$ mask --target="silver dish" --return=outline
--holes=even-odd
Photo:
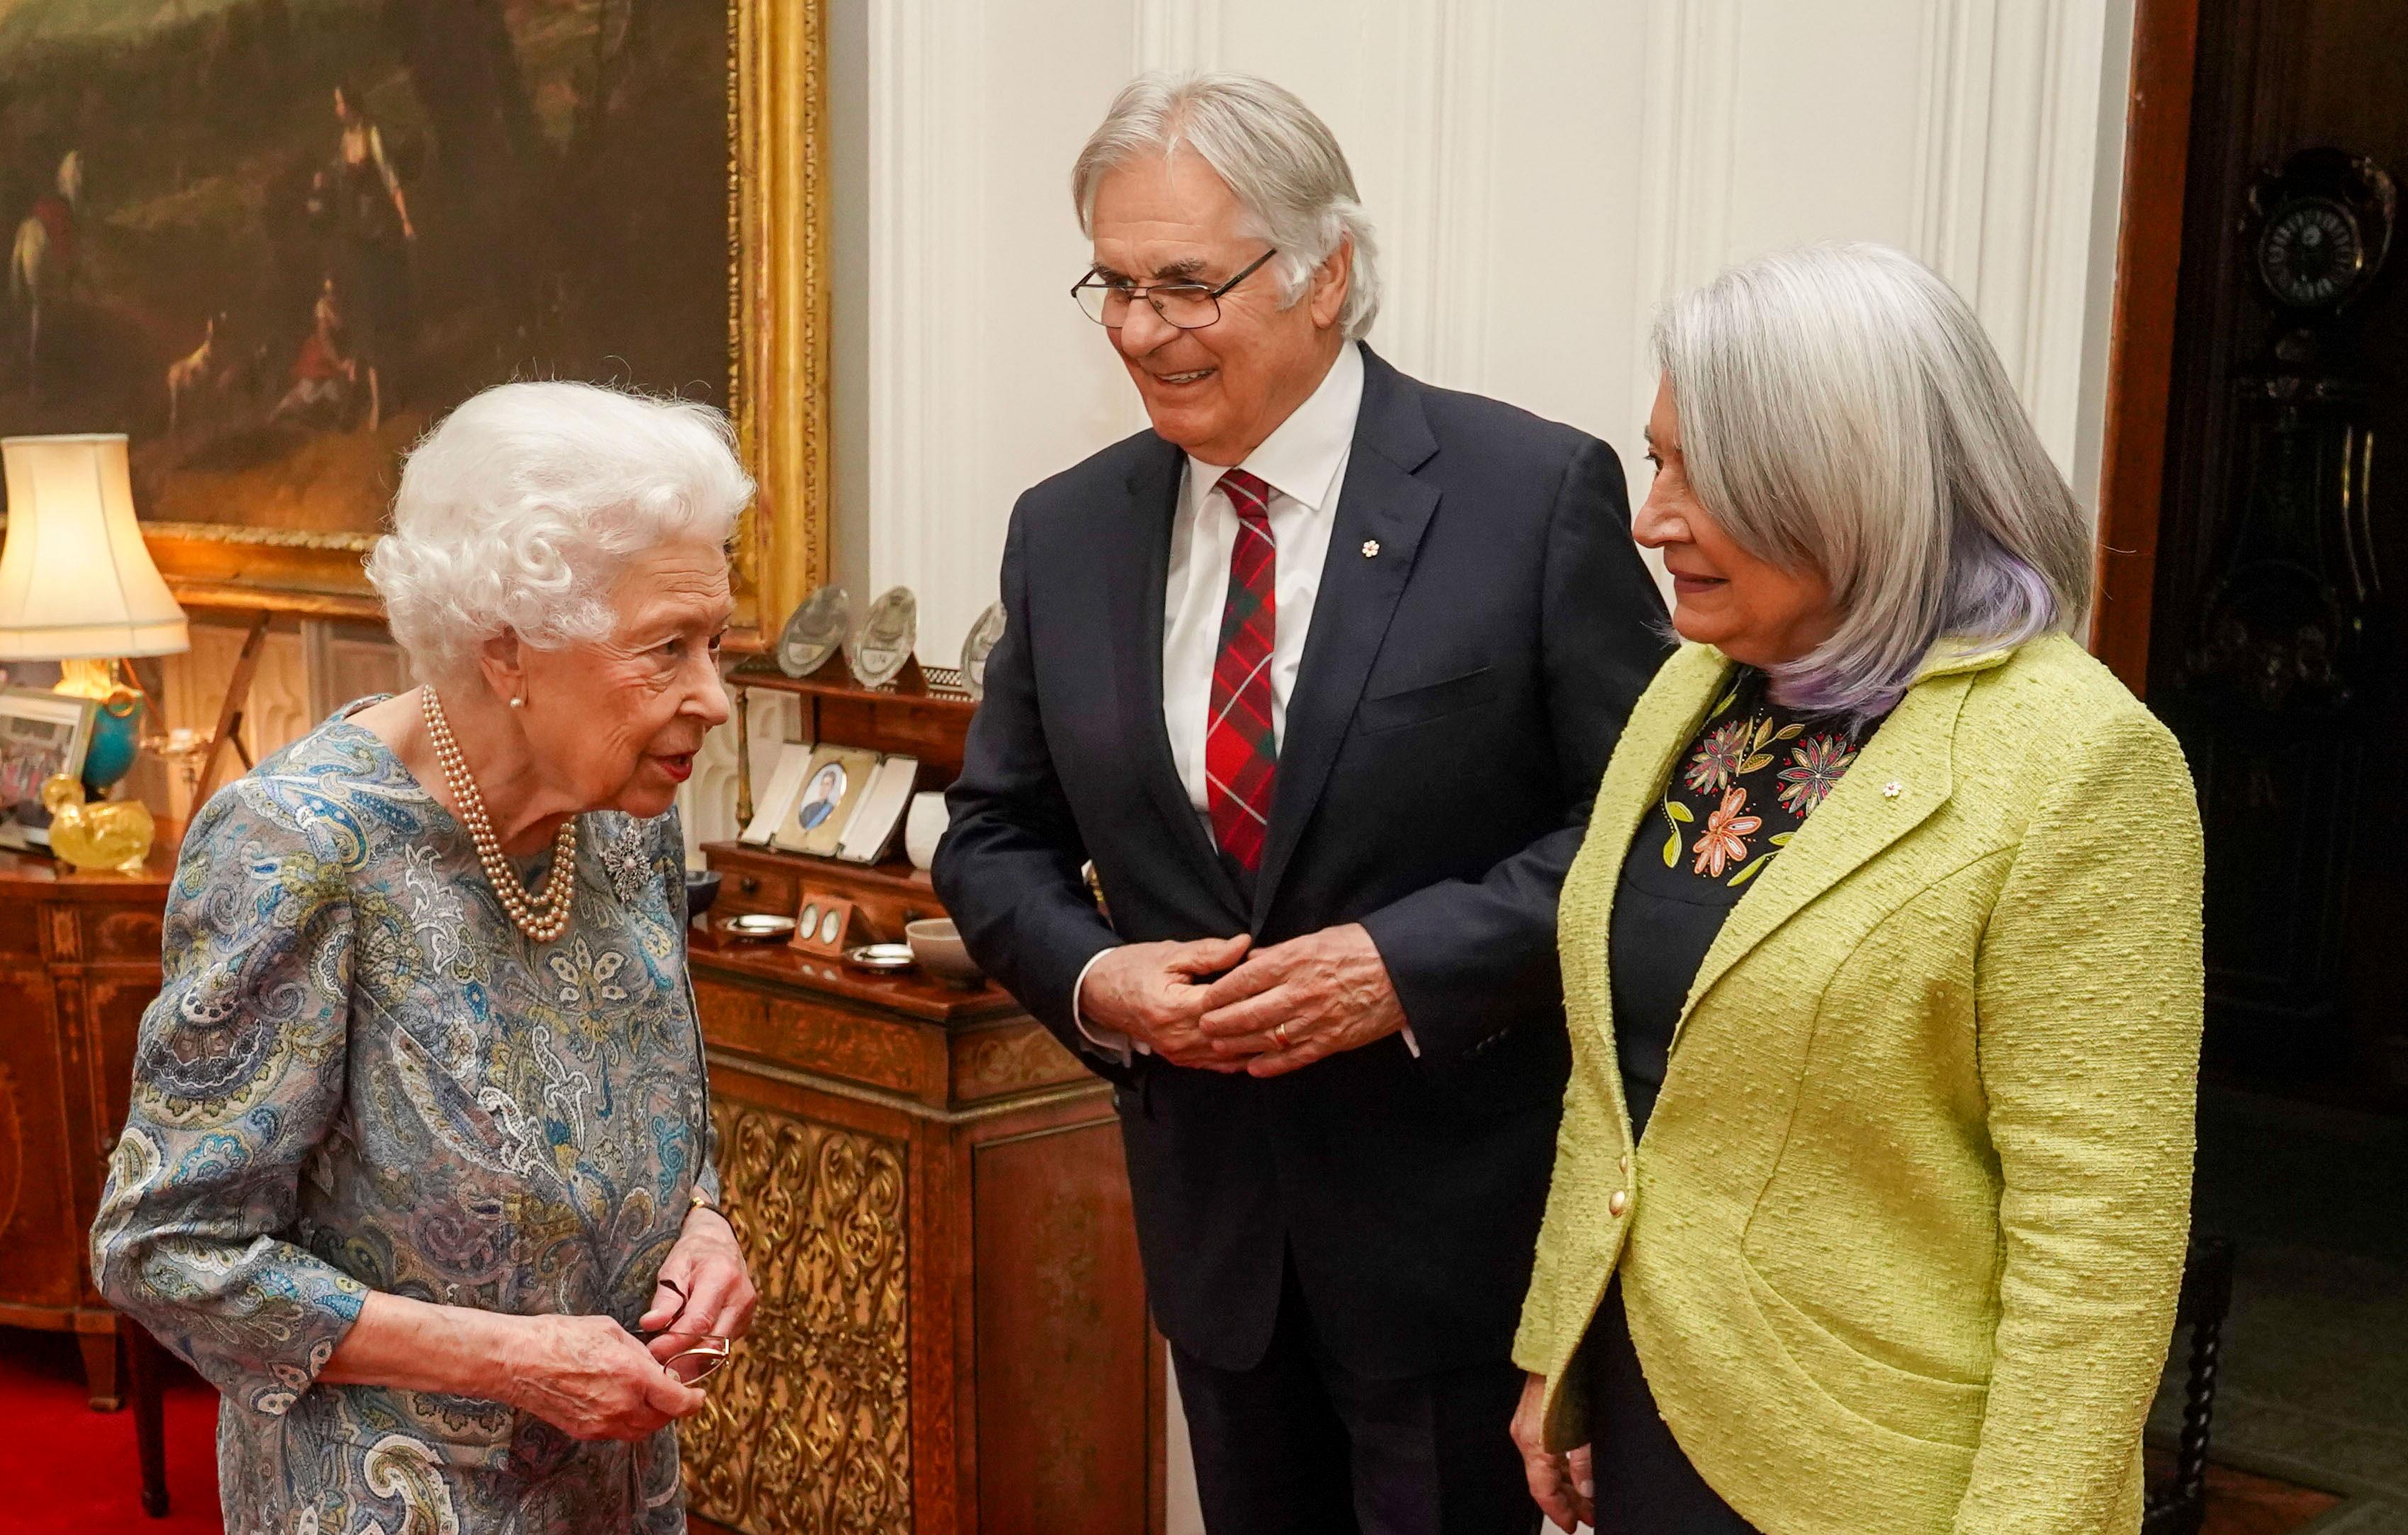
[[[787,938],[795,931],[796,925],[794,917],[767,914],[744,914],[723,918],[718,924],[720,931],[727,936],[740,940],[760,941]]]
[[[852,626],[851,607],[847,591],[829,584],[815,590],[795,610],[782,630],[776,649],[777,664],[787,676],[799,678],[813,674],[845,644]]]
[[[857,683],[864,688],[874,689],[887,688],[910,665],[916,638],[916,599],[909,589],[896,586],[872,603],[858,631],[847,642],[847,659]]]
[[[963,686],[973,701],[982,701],[985,671],[989,655],[1003,635],[1007,623],[1006,609],[1001,602],[989,604],[973,624],[965,639],[960,659]]]
[[[847,951],[845,958],[849,963],[860,969],[882,972],[894,972],[910,968],[914,962],[912,951],[908,944],[887,942],[863,945]]]

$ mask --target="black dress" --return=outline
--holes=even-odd
[[[1799,714],[1771,702],[1762,672],[1742,667],[1676,764],[1656,808],[1642,823],[1626,854],[1612,907],[1609,955],[1615,1039],[1634,1138],[1642,1137],[1665,1077],[1673,1034],[1696,975],[1729,912],[1852,763],[1874,725],[1853,729],[1845,719]],[[1610,1286],[1585,1343],[1598,1535],[1754,1535],[1753,1529],[1698,1476],[1658,1413],[1629,1336],[1617,1278]]]

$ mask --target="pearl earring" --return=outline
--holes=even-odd
[[[509,703],[513,709],[524,707],[525,699],[522,696],[514,696]]]

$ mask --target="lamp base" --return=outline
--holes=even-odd
[[[41,789],[41,802],[51,817],[48,836],[51,854],[82,870],[136,874],[143,873],[155,838],[156,825],[149,809],[137,801],[86,803],[82,785],[64,774],[48,778]]]

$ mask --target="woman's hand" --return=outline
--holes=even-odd
[[[1529,1374],[1511,1425],[1510,1434],[1524,1458],[1526,1475],[1531,1494],[1543,1514],[1560,1529],[1569,1533],[1594,1517],[1590,1447],[1584,1445],[1565,1455],[1547,1452],[1543,1443],[1542,1407],[1546,1381],[1541,1375]]]
[[[679,1239],[662,1264],[652,1306],[637,1324],[638,1330],[656,1334],[649,1347],[660,1361],[693,1346],[696,1336],[742,1337],[749,1329],[757,1297],[732,1229],[719,1211],[699,1205],[689,1213]]]
[[[681,1384],[635,1336],[607,1315],[541,1315],[512,1319],[518,1324],[517,1346],[505,1368],[509,1404],[545,1419],[577,1439],[634,1441],[647,1438],[667,1423],[698,1411],[708,1400],[703,1392]]]

